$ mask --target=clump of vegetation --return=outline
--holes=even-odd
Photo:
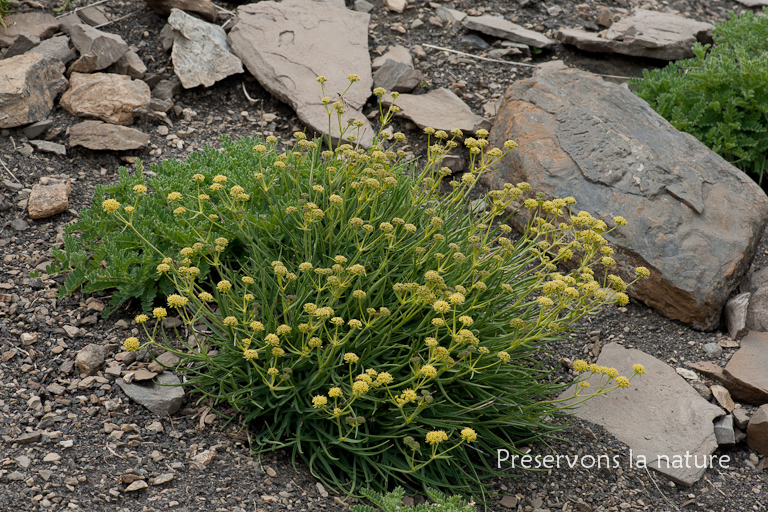
[[[367,505],[354,505],[350,508],[351,512],[472,512],[476,512],[477,508],[473,502],[468,502],[460,496],[456,495],[449,497],[433,489],[427,488],[425,491],[431,502],[427,502],[413,506],[404,506],[403,501],[406,492],[402,487],[398,487],[385,495],[368,489],[362,489],[361,494],[376,506],[374,507]]]
[[[379,135],[368,150],[347,144],[323,151],[320,143],[296,132],[294,147],[280,153],[275,139],[226,141],[221,152],[210,150],[183,163],[164,163],[153,178],[121,172],[118,184],[98,190],[94,206],[82,216],[81,225],[90,229],[87,239],[68,237],[61,260],[80,267],[107,257],[106,265],[74,277],[87,286],[112,282],[124,287],[122,300],[133,294],[143,298],[145,311],[134,318],[144,334],[124,340],[127,351],[155,345],[179,355],[189,386],[210,404],[230,406],[243,421],[257,426],[251,443],[258,452],[286,449],[309,466],[311,473],[332,488],[354,493],[364,484],[383,492],[395,484],[471,494],[484,494],[488,475],[496,474],[494,455],[498,447],[514,447],[554,432],[567,410],[551,397],[571,384],[554,382],[541,357],[542,344],[563,336],[574,322],[610,303],[627,304],[626,283],[609,271],[616,263],[603,235],[627,222],[618,216],[611,227],[587,213],[573,211],[573,198],[547,200],[533,194],[525,182],[487,193],[487,211],[478,217],[468,207],[468,197],[481,174],[518,145],[509,140],[503,149],[489,147],[486,130],[462,139],[470,154],[470,170],[457,180],[440,162],[465,134],[427,129],[428,153],[423,171],[403,163],[404,134]],[[580,379],[599,373],[601,383],[587,395],[587,383],[577,387],[580,400],[630,384],[616,370],[577,362]],[[180,316],[186,333],[168,338],[160,323],[169,313]],[[519,212],[528,219],[522,238],[512,240],[506,220]],[[327,102],[329,118],[344,108],[342,101]],[[164,305],[155,307],[156,284],[166,296]],[[397,107],[381,111],[385,127]],[[569,262],[570,272],[557,272],[560,262]],[[638,277],[648,275],[647,269],[637,268]],[[444,180],[452,191],[440,193]]]
[[[634,79],[629,82],[637,87],[635,93],[645,100],[677,129],[689,133],[734,165],[745,171],[761,184],[768,167],[768,52],[768,8],[764,8],[762,16],[749,12],[718,24],[713,31],[715,42],[714,46],[694,44],[694,58],[671,63],[665,68],[651,72],[645,71],[642,79]]]

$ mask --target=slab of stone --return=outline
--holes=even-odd
[[[147,71],[147,67],[135,51],[130,48],[113,66],[115,72],[119,74],[127,75],[135,79],[142,79],[145,75]]]
[[[387,10],[397,13],[402,13],[407,5],[407,0],[384,0],[384,4]]]
[[[608,394],[589,399],[576,409],[575,416],[602,426],[631,449],[636,463],[639,456],[645,456],[648,467],[655,469],[677,483],[688,486],[692,485],[705,473],[705,468],[688,467],[680,468],[668,467],[664,460],[659,464],[659,455],[667,456],[672,460],[675,455],[684,457],[688,453],[699,458],[699,464],[718,447],[712,421],[724,414],[719,407],[707,402],[668,365],[639,350],[627,349],[616,343],[610,343],[603,348],[596,364],[616,368],[620,374],[628,377],[633,374],[632,364],[643,364],[646,374],[632,378],[629,388],[615,390]],[[576,388],[572,387],[559,398],[564,399],[573,396]],[[596,388],[600,376],[592,376],[592,389]]]
[[[53,36],[61,28],[61,23],[49,14],[37,12],[27,12],[23,13],[10,14],[4,18],[5,28],[0,27],[0,48],[5,48],[12,45],[17,36],[24,34],[29,37],[34,37],[40,40],[44,40]]]
[[[39,38],[25,34],[19,34],[11,45],[7,49],[1,58],[5,59],[26,53],[31,49],[38,45],[41,42]]]
[[[698,372],[723,385],[729,392],[734,400],[741,403],[745,403],[753,405],[761,405],[768,402],[768,395],[765,391],[740,381],[737,381],[727,375],[724,369],[715,363],[707,361],[702,361],[693,363],[685,363],[691,368]]]
[[[456,127],[466,134],[473,134],[480,129],[488,129],[492,126],[486,119],[473,113],[469,107],[456,95],[448,89],[440,88],[421,95],[405,94],[400,94],[394,104],[402,110],[396,115],[405,117],[411,120],[420,128],[431,127],[437,130],[449,131]],[[382,98],[383,103],[388,106],[391,104],[391,98],[387,95]]]
[[[110,21],[101,5],[96,5],[94,6],[90,6],[77,10],[76,13],[83,23],[94,27],[108,23]]]
[[[520,145],[497,165],[498,172],[486,174],[482,179],[488,188],[500,189],[504,182],[528,181],[536,191],[551,197],[575,197],[578,208],[590,212],[609,226],[614,226],[613,216],[623,216],[629,223],[605,236],[616,250],[617,267],[610,269],[628,281],[635,279],[634,269],[639,266],[650,268],[651,276],[636,283],[628,293],[668,317],[702,330],[718,328],[721,310],[752,259],[768,218],[768,198],[756,183],[690,135],[678,131],[629,90],[586,72],[541,66],[536,77],[516,82],[506,91],[490,137],[492,147],[501,147],[506,140],[513,139]],[[525,215],[515,215],[512,222],[519,227]],[[743,198],[734,204],[732,197]]]
[[[388,91],[402,92],[406,93],[412,91],[422,83],[422,76],[421,72],[408,65],[398,62],[389,59],[374,75],[373,80],[374,87],[381,87]]]
[[[436,9],[435,13],[437,17],[446,22],[453,24],[457,24],[463,22],[467,18],[467,14],[465,12],[443,6],[441,6]]]
[[[714,421],[714,430],[718,446],[726,448],[734,446],[736,443],[736,434],[734,427],[733,417],[731,415],[727,415]]]
[[[732,414],[736,427],[745,431],[751,418],[744,408],[738,408],[733,410]]]
[[[80,117],[96,118],[113,124],[129,125],[133,122],[135,109],[148,109],[151,95],[149,87],[142,80],[133,80],[129,77],[124,75],[104,73],[87,74],[73,73],[70,78],[70,87],[63,95],[60,102],[61,106],[71,114]]]
[[[400,45],[394,45],[389,48],[387,52],[373,60],[371,64],[371,69],[375,71],[382,67],[386,62],[390,60],[404,64],[410,67],[414,66],[413,58],[410,51],[406,48]]]
[[[63,180],[42,178],[39,184],[33,186],[32,190],[28,199],[28,213],[30,218],[34,220],[50,217],[66,211],[69,205],[68,201],[71,190],[70,179]]]
[[[759,390],[763,398],[758,398],[759,406],[768,402],[768,333],[758,332],[749,332],[741,341],[741,347],[731,358],[725,368],[725,374],[735,382],[745,387]],[[755,403],[754,400],[748,403]]]
[[[555,32],[555,38],[566,44],[573,45],[582,50],[593,52],[613,53],[664,60],[676,60],[694,57],[692,47],[695,42],[712,43],[710,32],[714,28],[711,24],[696,21],[672,14],[640,9],[635,9],[632,14],[612,24],[604,38],[583,29],[565,29]]]
[[[180,79],[184,88],[193,88],[201,85],[208,87],[230,75],[242,73],[243,69],[241,60],[231,52],[226,33],[220,26],[208,23],[177,9],[173,9],[167,23],[174,29],[174,42],[171,56],[175,72]]]
[[[97,56],[96,70],[102,70],[115,63],[129,50],[129,46],[119,35],[108,33],[84,24],[79,24],[71,26],[70,35],[74,46],[79,51],[81,55],[92,52]]]
[[[30,144],[39,151],[45,153],[51,153],[55,154],[59,156],[66,156],[66,148],[61,144],[43,140],[31,140]]]
[[[176,76],[169,79],[159,81],[156,86],[152,89],[151,96],[161,100],[171,100],[176,95],[180,94],[183,89],[181,82]]]
[[[371,3],[366,0],[355,0],[354,5],[354,10],[359,12],[368,13],[373,10],[375,6]]]
[[[0,60],[0,124],[0,128],[10,128],[24,125],[43,120],[47,117],[54,104],[54,99],[67,88],[67,81],[63,74],[64,66],[60,61],[51,57],[37,54],[25,54],[6,59]]]
[[[202,18],[210,22],[216,22],[218,15],[218,11],[214,4],[208,0],[145,0],[146,2],[153,11],[162,16],[169,16],[174,8],[194,14],[198,15]]]
[[[164,50],[164,51],[168,52],[172,50],[174,41],[175,33],[173,29],[170,25],[166,23],[162,29],[159,35],[159,39]]]
[[[170,415],[178,411],[183,403],[184,399],[184,391],[179,387],[180,381],[177,376],[167,371],[158,375],[155,380],[147,384],[127,383],[121,379],[117,379],[116,382],[126,394],[134,401],[144,406],[152,412],[161,416]]]
[[[142,132],[133,128],[114,125],[98,121],[86,121],[73,126],[69,130],[69,146],[82,146],[94,150],[104,150],[123,151],[140,149],[146,147],[149,143],[149,136]]]
[[[344,98],[347,107],[340,122],[344,128],[351,119],[363,121],[358,141],[365,147],[372,143],[373,129],[361,109],[371,95],[372,78],[368,42],[368,27],[370,15],[324,3],[313,2],[309,0],[287,0],[280,3],[265,1],[238,7],[235,24],[229,34],[229,42],[234,52],[265,89],[292,107],[301,121],[315,133],[325,133],[328,129],[328,115],[321,99],[320,85],[315,81],[317,76],[325,76],[328,80],[324,85],[325,94],[333,101],[349,85],[348,74],[357,74],[361,80],[351,86]],[[335,120],[331,127],[331,138],[338,140],[341,134],[338,124]]]
[[[65,35],[60,35],[45,40],[27,52],[53,57],[59,60],[65,65],[77,57],[77,53],[69,47],[69,38]]]
[[[747,428],[747,442],[748,446],[762,455],[768,456],[768,404],[760,407],[752,416],[749,421]]]
[[[739,340],[748,332],[747,325],[747,316],[751,294],[750,292],[742,293],[728,300],[724,309],[725,320],[729,335],[732,340]]]
[[[750,294],[749,301],[746,314],[745,327],[748,331],[757,331],[764,332],[768,331],[768,286],[764,286],[756,290]]]
[[[36,139],[40,137],[46,133],[51,126],[53,121],[49,119],[44,120],[36,122],[22,128],[22,131],[28,139]]]
[[[465,28],[486,34],[487,35],[525,44],[537,48],[548,49],[556,42],[542,34],[525,28],[501,17],[486,15],[481,16],[468,16],[462,20],[462,24]]]

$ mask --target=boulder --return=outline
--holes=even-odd
[[[61,23],[49,14],[38,12],[28,12],[22,13],[10,14],[3,19],[6,28],[0,27],[0,48],[10,47],[18,35],[24,34],[28,37],[32,37],[42,40],[47,39],[54,35],[61,27]]]
[[[702,330],[717,328],[722,308],[749,265],[768,218],[768,198],[756,183],[687,133],[679,132],[628,89],[585,72],[543,66],[538,76],[514,83],[506,92],[490,137],[492,146],[499,147],[510,138],[521,146],[497,164],[498,171],[484,175],[483,182],[491,188],[501,188],[504,182],[528,181],[534,190],[550,197],[575,197],[578,209],[585,209],[612,228],[614,216],[624,216],[629,224],[605,235],[616,251],[615,273],[627,280],[634,280],[634,267],[643,266],[651,269],[651,277],[638,281],[628,293],[666,316]],[[525,221],[523,214],[512,218],[517,228]]]
[[[25,54],[6,59],[0,60],[0,124],[0,128],[10,128],[24,125],[45,119],[53,106],[55,97],[67,88],[67,81],[63,74],[64,66],[60,61],[51,57],[37,54]]]
[[[747,442],[748,446],[759,453],[764,456],[768,456],[768,404],[760,407],[752,416],[749,421],[747,428]]]
[[[28,209],[29,217],[34,220],[51,217],[67,210],[69,205],[68,201],[71,190],[70,179],[61,180],[46,178],[41,178],[40,183],[33,187],[28,200]]]
[[[463,18],[462,25],[467,29],[483,33],[487,35],[525,44],[537,48],[547,49],[551,47],[555,42],[542,34],[525,28],[512,22],[500,17],[487,15],[481,16],[468,16]]]
[[[373,81],[374,87],[383,87],[386,91],[405,92],[411,92],[422,83],[422,76],[421,72],[408,65],[392,60],[387,60],[385,64],[374,74]]]
[[[122,378],[115,380],[126,395],[136,402],[144,406],[152,412],[161,416],[173,414],[179,410],[184,400],[184,392],[180,385],[181,383],[178,377],[170,372],[164,372],[156,376],[154,382],[138,384],[132,383],[126,383]]]
[[[138,130],[128,127],[109,124],[99,121],[87,121],[74,125],[69,130],[69,140],[70,146],[82,146],[94,150],[105,150],[122,151],[139,149],[145,147],[149,144],[149,136]]]
[[[28,54],[33,53],[53,57],[59,60],[65,65],[77,57],[77,53],[69,48],[69,38],[64,35],[60,36],[56,36],[43,41],[39,44],[27,52]]]
[[[440,88],[421,95],[407,94],[400,94],[394,103],[402,110],[396,115],[405,117],[411,120],[420,128],[431,127],[437,130],[449,131],[455,128],[462,130],[466,134],[473,134],[480,129],[487,129],[491,127],[490,123],[481,116],[474,114],[471,110],[459,97],[449,90],[444,88]],[[387,106],[391,104],[391,97],[387,95],[382,98],[382,102]]]
[[[216,22],[218,15],[218,11],[215,5],[208,0],[145,0],[146,2],[153,11],[162,16],[169,16],[173,8],[199,15],[202,18],[210,22]]]
[[[725,414],[720,408],[707,402],[668,365],[637,349],[626,349],[614,342],[603,347],[597,365],[616,368],[621,375],[629,376],[633,374],[632,364],[643,364],[646,374],[633,377],[628,389],[617,389],[607,394],[591,398],[580,405],[575,412],[576,417],[602,426],[632,450],[635,459],[642,455],[646,458],[647,466],[658,471],[677,483],[688,486],[692,485],[706,472],[704,467],[697,468],[694,464],[682,468],[668,467],[664,460],[659,464],[658,455],[668,456],[671,460],[676,455],[683,456],[687,453],[698,458],[700,466],[718,446],[714,431],[713,420]],[[596,389],[601,375],[592,375],[590,389]],[[576,389],[575,385],[561,395],[561,399],[572,397]]]
[[[178,9],[172,9],[172,13],[168,19],[168,23],[174,30],[174,42],[172,52],[172,60],[175,72],[180,79],[184,88],[192,88],[201,85],[208,87],[228,76],[243,72],[242,63],[238,57],[231,53],[225,31],[217,25],[211,24],[189,15]]]
[[[359,140],[364,146],[371,145],[374,130],[361,110],[371,94],[372,80],[370,58],[368,50],[368,26],[370,15],[325,3],[308,0],[286,0],[280,3],[265,1],[238,7],[234,25],[229,34],[229,42],[234,52],[265,89],[292,107],[301,121],[314,132],[323,133],[328,130],[328,115],[321,101],[321,86],[314,80],[319,76],[325,76],[329,80],[322,85],[325,95],[333,101],[350,85],[346,75],[357,74],[361,81],[352,85],[344,97],[346,107],[341,123],[344,128],[350,119],[360,120],[364,124],[359,131]],[[331,137],[337,140],[341,134],[334,114]]]
[[[149,86],[141,80],[133,80],[125,75],[102,73],[89,74],[73,73],[70,80],[70,87],[61,98],[60,105],[71,114],[80,117],[87,117],[100,119],[106,122],[124,125],[132,125],[135,109],[148,109],[151,96]]]
[[[633,56],[653,58],[663,60],[676,60],[694,57],[692,47],[695,42],[712,43],[710,32],[715,27],[711,24],[696,21],[672,14],[640,9],[635,9],[632,14],[612,24],[604,36],[582,29],[565,29],[555,32],[555,38],[566,44],[574,45],[581,50],[593,52],[616,53]]]
[[[129,49],[128,44],[118,35],[105,32],[84,24],[76,24],[71,26],[70,33],[73,44],[82,56],[92,52],[96,57],[96,65],[95,70],[100,70],[104,69],[118,61]]]

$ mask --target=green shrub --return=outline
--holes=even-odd
[[[676,128],[691,134],[731,163],[750,174],[760,183],[768,167],[768,70],[768,16],[758,16],[750,11],[740,16],[718,24],[714,30],[715,44],[711,47],[696,43],[693,49],[695,56],[691,59],[671,63],[665,68],[651,72],[645,71],[642,79],[634,79],[629,82],[637,87],[635,93],[646,101]]]
[[[465,512],[478,512],[475,504],[464,500],[461,496],[456,495],[449,497],[435,490],[427,488],[426,493],[433,503],[427,502],[414,506],[405,506],[402,501],[406,491],[402,487],[398,487],[385,495],[368,489],[362,489],[361,494],[384,512]],[[366,505],[354,505],[349,509],[353,512],[379,512],[379,509]]]
[[[145,338],[128,337],[124,348],[131,350],[154,344],[178,354],[190,388],[211,404],[230,406],[243,421],[258,426],[251,443],[258,452],[289,448],[327,486],[353,493],[363,483],[384,491],[394,484],[484,494],[487,475],[496,474],[494,453],[551,434],[567,411],[551,397],[569,384],[553,382],[540,354],[543,344],[562,337],[573,322],[609,303],[627,303],[626,283],[607,271],[615,263],[603,235],[627,221],[617,216],[613,229],[585,212],[572,212],[573,198],[546,200],[537,196],[524,199],[530,188],[525,182],[488,193],[485,213],[470,212],[467,199],[479,176],[517,144],[509,140],[505,151],[487,148],[487,131],[464,141],[471,151],[470,172],[449,182],[451,193],[439,192],[450,171],[439,162],[463,134],[429,130],[428,155],[422,172],[402,163],[404,134],[394,134],[392,142],[377,138],[369,151],[347,145],[325,151],[298,132],[295,147],[279,155],[274,140],[226,142],[222,152],[210,151],[183,164],[162,165],[145,186],[142,175],[122,173],[110,199],[99,193],[89,214],[108,222],[94,223],[94,238],[133,237],[122,243],[136,254],[140,275],[173,284],[166,305],[136,316]],[[629,385],[614,369],[579,363],[573,369],[604,376],[594,394]],[[529,218],[523,238],[512,240],[505,220],[509,207]],[[169,339],[160,325],[169,308],[180,315],[187,332]],[[556,264],[570,260],[573,271],[558,274]],[[395,110],[385,112],[384,125]]]
[[[6,26],[4,18],[10,14],[10,8],[8,0],[0,0],[0,26],[5,30]]]

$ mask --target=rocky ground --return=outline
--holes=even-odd
[[[100,316],[110,292],[57,298],[58,281],[44,274],[52,245],[60,243],[62,226],[77,219],[77,212],[90,205],[95,185],[114,182],[120,165],[132,168],[137,158],[147,163],[183,157],[207,145],[217,145],[218,136],[274,135],[285,142],[303,125],[289,107],[275,99],[246,73],[227,78],[210,87],[185,90],[175,96],[168,117],[172,126],[149,117],[139,117],[133,126],[150,135],[150,147],[138,152],[99,152],[68,146],[66,157],[35,150],[21,129],[3,130],[0,146],[0,254],[0,432],[4,449],[0,451],[0,510],[232,511],[345,510],[349,503],[329,493],[299,465],[293,468],[288,454],[278,453],[255,459],[235,425],[226,426],[198,397],[188,397],[178,414],[160,417],[130,400],[114,380],[123,370],[143,368],[149,361],[126,359],[118,346],[132,331],[131,319],[138,311],[128,306],[106,319]],[[552,511],[650,510],[755,511],[768,509],[768,477],[755,467],[760,461],[743,443],[719,451],[732,457],[729,469],[713,468],[692,488],[676,486],[662,477],[626,465],[627,447],[598,427],[577,419],[551,448],[558,454],[620,454],[621,468],[606,470],[564,468],[504,479],[494,483],[500,499],[489,506],[491,510]],[[560,44],[531,56],[502,57],[498,40],[468,32],[435,16],[437,4],[416,0],[401,14],[386,10],[381,0],[375,0],[371,14],[368,45],[374,58],[396,43],[410,48],[423,75],[422,93],[444,86],[462,98],[478,116],[493,117],[496,101],[510,83],[531,75],[533,65],[554,59],[620,80],[663,63],[659,61],[584,53]],[[735,351],[724,332],[699,332],[660,316],[634,301],[625,308],[614,308],[586,321],[567,339],[552,345],[551,365],[564,377],[560,359],[594,358],[595,346],[613,341],[642,350],[675,367],[705,359],[704,344],[717,341],[726,347],[718,359],[724,363]],[[699,21],[717,22],[745,8],[732,0],[679,0],[674,2],[586,0],[582,3],[532,0],[457,0],[445,5],[474,14],[499,14],[537,32],[551,35],[555,29],[595,24],[603,7],[674,10]],[[102,4],[112,22],[102,29],[119,35],[135,48],[151,74],[168,77],[174,69],[158,35],[166,22],[139,0],[111,1]],[[43,176],[71,177],[72,189],[67,212],[46,219],[29,220],[25,210],[29,189]],[[82,377],[74,358],[89,344],[105,346],[105,365],[92,377]],[[46,139],[65,144],[67,129],[79,120],[57,106]],[[395,128],[408,133],[413,152],[419,156],[425,147],[414,124],[399,119]],[[13,9],[51,12],[55,5],[28,0]],[[762,240],[754,265],[760,269],[768,265],[768,241]],[[223,22],[237,5],[221,2]],[[444,52],[430,46],[452,49],[462,53]],[[362,111],[371,112],[376,106],[369,102]]]

